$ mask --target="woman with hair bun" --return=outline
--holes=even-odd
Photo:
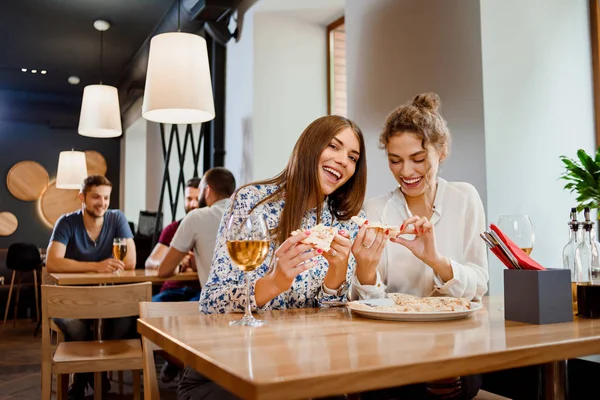
[[[469,183],[447,181],[438,176],[439,166],[448,156],[451,138],[447,124],[440,113],[440,98],[435,93],[424,93],[416,96],[410,103],[400,106],[389,115],[380,138],[380,147],[385,149],[390,169],[399,185],[390,192],[367,201],[363,207],[369,220],[380,222],[389,226],[400,226],[401,235],[389,238],[389,242],[381,252],[378,246],[379,241],[388,239],[389,233],[378,229],[377,236],[370,241],[361,237],[362,230],[356,240],[363,240],[361,251],[367,253],[372,244],[371,263],[360,262],[352,282],[353,297],[362,299],[383,298],[389,293],[405,293],[423,297],[437,295],[466,298],[478,302],[487,291],[489,277],[485,244],[478,235],[486,229],[484,208],[477,190]],[[449,379],[445,388],[439,381],[434,385],[416,385],[393,389],[393,397],[385,397],[384,392],[365,394],[364,399],[398,398],[398,390],[412,390],[407,398],[427,398],[462,399],[475,397],[480,385],[480,376]],[[362,257],[355,253],[357,261]],[[369,234],[375,236],[372,228]]]

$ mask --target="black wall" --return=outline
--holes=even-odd
[[[21,161],[30,160],[40,163],[47,171],[51,180],[55,179],[57,171],[59,152],[72,149],[79,151],[94,150],[100,153],[106,160],[108,168],[106,176],[113,184],[110,208],[119,208],[120,138],[108,139],[89,138],[77,134],[76,129],[54,129],[46,124],[41,124],[18,122],[12,122],[0,120],[0,212],[5,211],[11,212],[17,217],[19,224],[17,231],[9,237],[0,236],[0,248],[6,248],[13,242],[29,242],[43,248],[47,247],[51,231],[38,213],[38,201],[25,202],[17,199],[9,192],[6,183],[7,174],[11,167]]]

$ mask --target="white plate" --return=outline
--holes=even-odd
[[[365,317],[375,319],[399,321],[434,321],[453,320],[465,318],[482,308],[482,303],[470,302],[470,310],[458,311],[430,312],[398,312],[364,308],[350,302],[346,305],[352,312]],[[366,303],[372,305],[378,305],[385,306],[394,305],[393,300],[388,298],[382,299],[360,300],[357,303]]]

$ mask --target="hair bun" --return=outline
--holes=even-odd
[[[427,109],[432,111],[437,112],[440,106],[441,102],[440,97],[435,93],[429,92],[427,93],[423,93],[418,95],[414,97],[412,104],[418,108]]]

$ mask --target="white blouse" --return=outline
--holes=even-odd
[[[355,275],[352,281],[352,297],[361,299],[384,298],[387,293],[405,293],[421,296],[430,296],[433,292],[454,297],[464,297],[477,301],[486,293],[489,278],[486,247],[479,235],[486,229],[485,214],[482,202],[477,191],[471,184],[460,182],[448,182],[438,177],[438,184],[431,221],[433,223],[438,251],[450,260],[454,278],[445,282],[427,265],[416,257],[406,248],[400,244],[389,242],[383,252],[378,268],[376,285],[361,285]],[[382,222],[387,225],[400,226],[411,214],[402,191],[398,188],[386,194],[369,200],[363,206],[369,220]],[[408,239],[412,239],[414,235],[404,235]]]

